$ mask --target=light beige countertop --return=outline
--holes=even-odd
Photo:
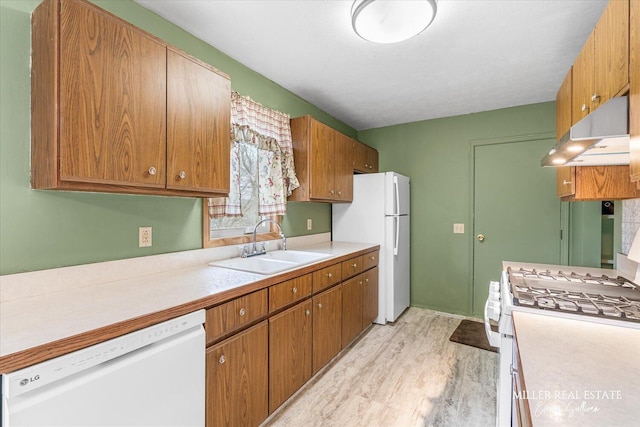
[[[2,276],[0,284],[5,287],[5,295],[15,295],[19,293],[10,287],[29,288],[27,295],[7,298],[0,303],[0,373],[16,369],[29,362],[44,360],[60,354],[60,348],[64,347],[63,353],[87,346],[174,317],[217,304],[237,296],[275,284],[294,276],[335,262],[337,258],[373,249],[377,245],[339,242],[323,242],[295,249],[327,253],[332,257],[279,274],[262,275],[209,266],[202,258],[206,250],[194,251],[194,256],[200,258],[197,265],[160,272],[128,277],[116,271],[131,264],[132,260],[115,261],[97,264],[87,273],[87,266],[81,266],[15,275]],[[48,276],[52,282],[53,292],[38,292],[34,280],[46,282]],[[54,286],[60,275],[68,277],[73,286]],[[110,279],[123,276],[116,280],[101,281],[95,278],[101,274]],[[108,264],[109,271],[114,270],[114,274],[101,272],[102,264]],[[80,269],[88,283],[83,283],[74,269]],[[145,257],[135,259],[135,263],[145,263]],[[148,257],[150,262],[159,262],[153,257]],[[46,287],[48,283],[40,283],[40,287]]]
[[[513,319],[521,362],[520,373],[524,381],[533,426],[618,426],[637,426],[640,419],[640,329],[600,324],[591,322],[513,311]]]

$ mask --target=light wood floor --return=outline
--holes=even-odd
[[[448,338],[460,322],[460,318],[443,315],[429,310],[411,307],[391,326],[374,325],[346,352],[341,355],[309,382],[266,421],[262,426],[338,426],[342,427],[359,426],[401,427],[408,426],[495,426],[497,354],[468,346],[450,342]]]

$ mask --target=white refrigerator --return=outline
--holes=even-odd
[[[395,321],[410,304],[410,178],[393,172],[354,175],[353,202],[349,204],[332,204],[332,240],[337,241],[371,243],[380,245],[379,269],[379,310],[375,323],[383,324]]]

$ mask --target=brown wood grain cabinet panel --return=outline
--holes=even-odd
[[[342,276],[343,280],[353,276],[360,273],[363,269],[363,260],[362,256],[358,256],[360,257],[355,257],[348,260],[342,262]]]
[[[315,293],[320,291],[333,285],[339,283],[342,279],[341,270],[341,266],[340,262],[317,271],[313,272],[313,292]]]
[[[267,290],[265,289],[240,297],[228,302],[206,310],[206,329],[207,343],[209,344],[222,337],[264,316],[268,313],[267,298]]]
[[[363,309],[362,328],[364,329],[375,320],[378,315],[378,277],[379,271],[377,266],[364,273],[363,294],[363,304],[362,302]]]
[[[341,322],[342,314],[342,286],[336,286],[312,298],[313,309],[313,343],[312,348],[313,352],[312,367],[313,375],[335,356],[342,349],[341,332],[342,326]]]
[[[178,50],[159,39],[85,0],[45,0],[34,10],[32,22],[32,130],[31,184],[33,188],[139,194],[210,197],[229,193],[229,80],[228,76]]]
[[[362,261],[362,270],[367,270],[373,267],[378,265],[379,259],[379,251],[375,251],[363,255],[360,257]]]
[[[306,275],[295,278],[270,287],[269,290],[269,311],[272,312],[311,295],[312,287],[312,274],[306,274]]]
[[[335,173],[335,200],[349,202],[353,199],[353,147],[350,138],[340,133],[334,131],[335,143],[335,150],[334,157],[336,162]]]
[[[258,426],[268,415],[268,322],[265,321],[206,350],[206,423],[207,427],[228,426]]]
[[[165,171],[166,116],[166,46],[127,26],[123,25],[85,2],[65,0],[61,2],[60,31],[60,180],[164,187]],[[157,170],[153,175],[148,172],[151,166]]]
[[[572,124],[572,68],[570,68],[561,85],[556,95],[556,139],[559,140],[569,131]]]
[[[567,200],[602,200],[611,199],[615,200],[622,199],[636,198],[640,197],[640,193],[635,184],[630,181],[629,165],[621,165],[617,166],[586,166],[576,168],[575,178],[576,184],[576,190],[575,195]]]
[[[556,188],[558,197],[566,197],[575,195],[576,182],[575,179],[576,172],[576,167],[564,166],[566,167],[558,167],[556,171],[557,178],[556,181],[557,186]]]
[[[378,151],[371,147],[358,141],[352,139],[353,150],[354,154],[354,170],[363,173],[374,173],[378,172]]]
[[[625,88],[629,81],[629,0],[613,0],[608,3],[594,30],[595,34],[595,74],[593,107],[594,109],[616,95]]]
[[[336,160],[335,156],[336,136],[334,130],[320,122],[312,121],[311,126],[311,152],[312,160],[310,164],[310,197],[325,200],[333,200],[336,196],[335,186]]]
[[[630,143],[630,173],[632,181],[640,181],[640,1],[634,0],[630,2],[630,49],[629,66],[630,70],[629,75],[630,80],[629,95],[629,121]]]
[[[307,300],[269,319],[269,412],[272,413],[276,409],[311,377],[312,365],[311,351],[312,347],[312,300]]]
[[[229,155],[230,149],[230,80],[203,64],[169,47],[167,54],[167,137],[167,188],[198,190],[214,193],[225,193],[229,191],[230,169]]]
[[[345,347],[362,332],[363,306],[363,292],[364,278],[362,274],[345,281],[342,285],[342,331],[341,336],[343,349]]]
[[[573,64],[572,81],[572,124],[576,123],[590,113],[591,109],[591,96],[594,92],[595,38],[593,31]]]

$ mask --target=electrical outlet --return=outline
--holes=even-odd
[[[312,219],[307,219],[307,230],[312,230]]]
[[[152,245],[152,227],[139,227],[139,247],[151,247]]]
[[[453,233],[456,234],[464,234],[464,224],[462,223],[454,223],[453,226]]]

